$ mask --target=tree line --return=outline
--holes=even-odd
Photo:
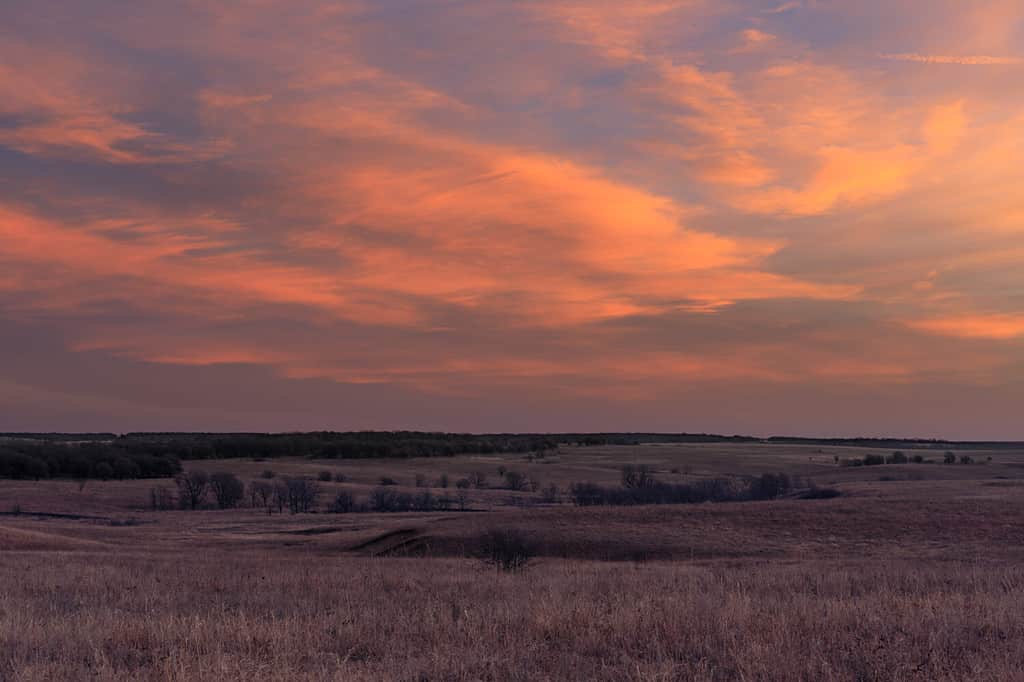
[[[78,442],[9,440],[0,442],[0,478],[26,479],[72,478],[77,480],[100,479],[126,479],[172,477],[181,472],[181,464],[177,458],[167,454],[131,450],[110,442]]]
[[[560,441],[549,436],[528,434],[460,434],[399,431],[395,432],[323,432],[268,434],[127,434],[116,441],[130,451],[166,454],[184,460],[197,459],[305,457],[315,459],[399,458],[454,456],[462,454],[491,454],[537,452],[555,449]]]
[[[246,506],[272,513],[305,513],[323,511],[331,513],[469,511],[469,489],[493,489],[482,472],[477,471],[456,480],[452,491],[448,475],[438,477],[435,491],[422,475],[416,476],[416,493],[396,489],[397,482],[388,477],[381,477],[379,486],[360,500],[348,489],[334,489],[334,496],[325,507],[319,505],[323,490],[321,482],[347,482],[345,475],[323,471],[315,478],[308,476],[276,477],[270,469],[247,485],[232,472],[207,473],[199,470],[176,475],[177,496],[167,487],[151,488],[151,503],[154,510],[178,508],[192,510],[214,507],[224,509]],[[787,497],[818,499],[838,496],[837,490],[804,485],[783,473],[766,473],[755,477],[698,479],[687,483],[660,482],[649,465],[628,465],[621,467],[621,486],[605,486],[587,482],[571,484],[566,491],[569,501],[578,506],[679,504],[772,500]],[[555,485],[544,487],[537,480],[501,466],[499,487],[508,491],[540,493],[534,502],[555,503],[563,499],[563,492]],[[518,505],[522,497],[512,497],[509,501]]]
[[[627,465],[622,468],[622,486],[604,486],[592,483],[576,483],[570,486],[570,497],[576,506],[683,504],[740,501],[771,500],[788,495],[796,486],[786,473],[766,473],[759,476],[742,479],[714,478],[701,479],[686,483],[669,483],[656,480],[652,471],[644,465],[637,466]]]

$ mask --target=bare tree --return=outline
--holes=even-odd
[[[252,507],[265,507],[269,515],[272,511],[272,504],[274,496],[274,486],[268,482],[264,481],[252,481],[249,485],[249,489],[250,503]]]
[[[237,506],[242,500],[244,496],[244,485],[240,479],[232,473],[226,472],[217,472],[210,477],[210,487],[214,495],[219,508],[226,509]]]
[[[319,493],[319,487],[316,482],[308,478],[291,477],[284,479],[285,492],[288,508],[293,513],[305,513],[311,511]]]
[[[645,464],[637,465],[627,464],[622,466],[621,473],[621,477],[622,485],[627,488],[644,488],[652,485],[655,481],[651,468]]]
[[[154,487],[150,489],[150,496],[151,506],[153,510],[168,510],[173,508],[173,496],[170,490],[165,487]]]
[[[280,481],[273,485],[273,489],[272,506],[277,508],[278,513],[283,513],[284,507],[288,504],[289,492],[288,487],[285,482]],[[268,514],[270,510],[268,507]]]
[[[528,489],[529,485],[528,478],[520,472],[513,470],[509,470],[504,473],[505,484],[507,489],[517,491],[522,491]]]
[[[333,513],[348,513],[354,511],[356,507],[353,495],[347,491],[339,491],[336,495],[334,501],[329,505],[328,510]]]
[[[184,508],[195,510],[203,505],[209,491],[209,477],[204,471],[193,471],[180,474],[175,479],[178,489],[180,505]]]

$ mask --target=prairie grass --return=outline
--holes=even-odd
[[[566,450],[543,461],[474,456],[407,461],[342,461],[274,460],[275,479],[332,470],[332,481],[321,481],[323,510],[341,493],[365,498],[388,475],[409,493],[418,473],[427,482],[481,472],[495,482],[499,464],[564,489],[571,480],[616,485],[622,462],[651,463],[660,479],[679,483],[705,476],[744,476],[780,469],[842,490],[836,499],[581,509],[534,493],[475,487],[468,490],[470,512],[367,514],[267,514],[261,509],[151,511],[147,481],[91,481],[83,490],[72,481],[0,481],[0,681],[164,680],[411,680],[608,680],[1024,680],[1024,482],[1024,452],[1001,453],[986,465],[885,465],[886,476],[922,471],[927,479],[878,482],[879,467],[839,467],[835,460],[864,453],[837,449],[652,446]],[[480,561],[480,540],[496,530],[527,538],[533,557],[523,571],[505,573]],[[189,462],[187,468],[259,480],[265,461]]]
[[[168,556],[36,553],[9,553],[0,567],[0,679],[9,680],[680,680],[910,680],[1019,679],[1024,652],[1024,571],[1012,564],[873,562],[732,563],[703,566],[674,563],[635,564],[542,560],[518,575],[497,572],[469,559],[332,558],[307,554],[281,556],[247,553]]]

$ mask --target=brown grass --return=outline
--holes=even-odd
[[[952,563],[921,566],[912,562],[775,564],[706,567],[658,563],[639,565],[544,561],[520,574],[498,574],[468,560],[366,559],[252,555],[164,557],[79,555],[69,558],[21,554],[5,558],[0,580],[0,678],[12,680],[226,680],[479,680],[551,680],[752,679],[799,680],[906,679],[925,680],[1012,679],[1024,657],[1024,575],[1018,567]]]
[[[618,461],[652,463],[664,478],[784,470],[841,488],[840,499],[625,508],[578,509],[565,505],[513,506],[506,491],[474,491],[478,513],[273,515],[254,510],[152,512],[145,509],[150,482],[90,482],[83,491],[67,481],[0,482],[0,680],[771,680],[912,680],[1019,679],[1024,654],[1024,501],[1019,494],[1022,453],[1003,453],[987,465],[839,468],[830,454],[783,448],[744,451],[732,446],[655,446],[564,451],[553,464],[483,457],[422,461],[309,462],[304,460],[201,462],[189,466],[255,477],[266,467],[287,475],[341,469],[353,482],[324,486],[368,491],[383,474],[411,484],[416,473],[455,476],[481,467],[497,482],[496,466],[548,473],[545,481],[591,480],[614,484]],[[540,554],[521,575],[496,572],[470,556],[483,532],[509,528],[526,533]],[[908,468],[923,472],[924,480],[876,480]],[[35,515],[30,512],[76,515],[80,518]],[[15,504],[29,514],[5,514]]]

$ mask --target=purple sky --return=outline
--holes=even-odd
[[[257,430],[389,428],[456,430],[644,430],[1012,439],[1024,431],[1024,5],[1019,0],[596,1],[423,1],[40,2],[0,5],[0,420],[0,430]]]

